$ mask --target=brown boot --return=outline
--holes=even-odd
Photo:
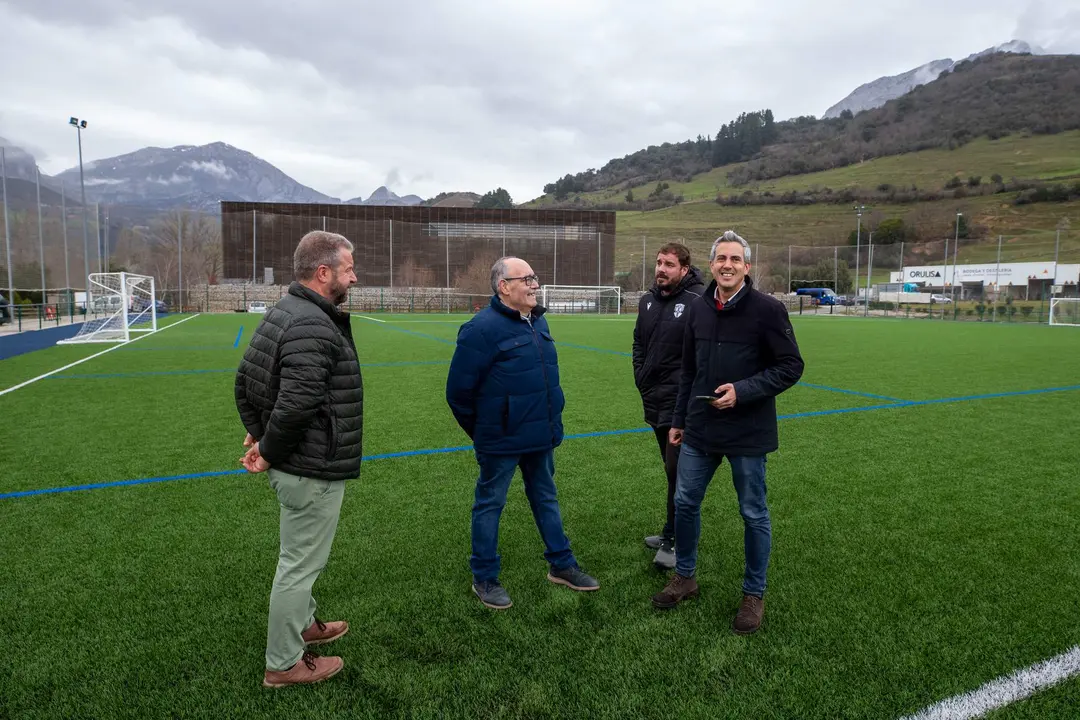
[[[296,684],[305,684],[316,683],[334,676],[343,669],[343,660],[339,657],[318,657],[308,652],[304,652],[301,660],[288,670],[282,671],[265,670],[263,685],[269,688],[278,688]]]
[[[699,593],[698,585],[693,577],[685,577],[675,573],[661,592],[652,597],[652,603],[656,608],[667,609],[672,608],[684,600],[697,597]]]
[[[744,595],[740,608],[732,624],[733,631],[737,634],[745,635],[755,633],[759,628],[763,619],[764,609],[764,599],[751,595]]]
[[[326,624],[315,617],[313,624],[302,633],[302,638],[307,646],[321,645],[332,642],[347,633],[349,627],[347,622],[343,621],[334,621]]]

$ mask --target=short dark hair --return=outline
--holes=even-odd
[[[323,231],[311,231],[302,238],[294,253],[294,276],[301,281],[311,280],[320,265],[326,265],[336,272],[339,264],[338,255],[340,249],[345,248],[352,254],[354,248],[351,242],[341,235]]]
[[[661,247],[657,253],[658,256],[662,254],[675,254],[681,267],[686,267],[691,264],[691,255],[689,249],[684,245],[680,243],[672,242]]]

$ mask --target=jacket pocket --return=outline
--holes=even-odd
[[[338,437],[336,425],[336,414],[332,405],[329,405],[327,413],[327,450],[326,459],[331,460],[335,458],[338,447]]]
[[[510,395],[504,395],[503,406],[501,417],[501,426],[504,434],[508,431],[509,425],[510,399]]]

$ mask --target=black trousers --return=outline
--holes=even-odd
[[[657,440],[667,479],[667,491],[666,520],[662,533],[663,537],[670,540],[674,540],[675,509],[674,501],[677,479],[678,460],[681,446],[670,445],[668,441],[670,427],[655,427],[654,431]]]

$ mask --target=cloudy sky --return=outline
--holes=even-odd
[[[676,0],[665,10],[658,0],[545,0],[388,2],[309,0],[306,5],[254,0],[0,0],[0,135],[33,149],[44,171],[52,175],[77,163],[76,141],[66,119],[73,114],[89,120],[83,147],[86,161],[155,146],[225,142],[254,152],[304,184],[336,197],[366,196],[384,182],[399,194],[507,188],[518,203],[539,195],[545,183],[648,146],[708,134],[742,111],[771,107],[778,119],[823,112],[860,84],[944,57],[959,58],[1017,37],[1054,52],[1080,52],[1080,0],[779,0],[755,4]]]

